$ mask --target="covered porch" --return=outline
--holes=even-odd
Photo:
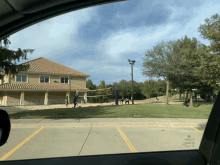
[[[78,97],[79,101],[81,99],[85,100],[85,103],[87,103],[87,91],[77,90],[79,91],[54,91],[50,90],[46,91],[40,91],[20,90],[14,91],[16,90],[2,90],[4,91],[0,91],[0,105],[5,106],[13,106],[36,105],[50,105],[61,104],[65,104],[67,98],[69,103],[73,103],[73,100],[76,93],[77,92]]]

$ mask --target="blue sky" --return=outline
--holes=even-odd
[[[32,54],[28,53],[28,61],[41,57],[44,57],[48,59],[59,63],[90,75],[90,79],[97,85],[103,80],[108,84],[119,81],[123,79],[127,80],[131,80],[131,67],[127,59],[135,60],[134,71],[134,80],[141,83],[149,78],[142,75],[142,58],[147,50],[150,49],[159,42],[182,38],[186,35],[191,38],[195,37],[204,44],[209,45],[209,41],[202,39],[198,30],[199,26],[203,23],[206,18],[209,18],[216,13],[220,14],[220,0],[184,0],[180,1],[176,0],[157,1],[153,0],[130,0],[125,2],[120,2],[92,7],[64,14],[31,26],[10,36],[11,45],[9,45],[9,49],[16,50],[19,48],[24,49],[36,49]],[[21,60],[19,64],[27,61]]]

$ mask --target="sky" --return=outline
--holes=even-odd
[[[8,38],[11,42],[8,48],[12,50],[23,49],[36,49],[32,54],[28,53],[27,56],[28,60],[20,60],[18,64],[32,60],[37,58],[44,57],[48,59],[79,71],[91,76],[86,80],[91,79],[94,84],[99,85],[101,80],[104,80],[106,84],[111,84],[114,82],[118,82],[123,79],[131,81],[131,66],[127,59],[135,60],[133,71],[133,79],[137,82],[144,82],[150,78],[142,75],[142,66],[143,62],[142,57],[144,57],[147,50],[151,50],[156,44],[162,41],[166,41],[183,38],[186,34],[190,38],[194,37],[207,46],[211,43],[207,40],[203,39],[198,31],[199,26],[204,23],[204,20],[217,13],[220,14],[220,0],[168,0],[164,1],[148,0],[128,0],[130,1],[119,2],[92,7],[87,8],[57,16],[31,26],[12,35]]]

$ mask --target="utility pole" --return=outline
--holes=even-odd
[[[132,85],[132,104],[134,104],[133,91],[133,66],[135,62],[135,60],[132,60],[132,61],[129,59],[128,60],[130,65],[131,63],[131,71]]]

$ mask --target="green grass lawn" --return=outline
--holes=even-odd
[[[213,102],[209,103],[200,102],[194,103],[195,107],[194,108],[186,107],[181,104],[175,105],[169,105],[147,104],[136,105],[112,106],[108,106],[86,107],[76,108],[70,109],[68,108],[44,110],[37,110],[18,112],[9,112],[10,119],[20,119],[43,118],[47,119],[58,118],[189,118],[208,119],[213,106]]]

